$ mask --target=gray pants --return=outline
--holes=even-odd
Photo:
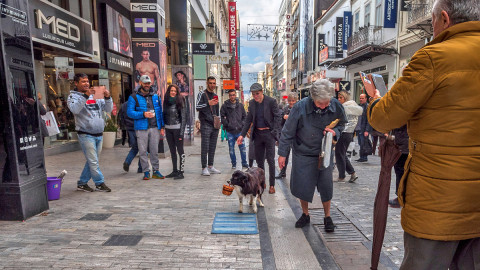
[[[405,255],[400,270],[408,270],[412,269],[419,270],[444,270],[448,269],[453,270],[480,270],[480,238],[476,238],[458,241],[438,241],[419,238],[413,236],[405,232],[404,237]]]
[[[143,172],[149,172],[148,153],[150,153],[150,162],[152,166],[153,171],[159,170],[158,147],[159,142],[160,138],[160,131],[156,128],[150,128],[146,130],[136,130],[137,141],[139,152],[139,157],[141,165]]]

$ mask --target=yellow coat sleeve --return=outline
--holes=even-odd
[[[425,50],[421,48],[413,57],[408,66],[404,69],[403,74],[388,93],[377,102],[371,102],[368,108],[367,113],[369,124],[375,129],[384,133],[402,126],[406,124],[408,120],[413,118],[418,111],[428,100],[433,93],[434,86],[433,81],[433,76],[434,72],[431,58]]]

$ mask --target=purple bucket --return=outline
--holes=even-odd
[[[61,189],[62,179],[61,179],[54,177],[47,177],[47,190],[48,200],[58,200],[60,197],[60,193]]]

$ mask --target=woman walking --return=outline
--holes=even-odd
[[[184,178],[184,170],[185,158],[183,140],[186,123],[186,109],[184,97],[180,93],[179,87],[175,85],[170,85],[167,89],[164,100],[164,110],[163,114],[165,126],[165,133],[168,145],[171,152],[171,157],[174,171],[166,176],[167,178],[182,179]],[[179,169],[177,166],[177,152],[180,159],[180,164]]]
[[[339,174],[338,181],[344,181],[346,176],[345,173],[346,171],[350,176],[349,182],[351,183],[355,182],[358,178],[352,165],[350,161],[346,156],[349,144],[353,141],[354,131],[359,117],[363,112],[363,108],[359,106],[356,102],[350,99],[350,95],[345,91],[340,91],[338,94],[338,100],[343,106],[348,122],[345,126],[344,130],[341,134],[339,139],[335,147],[335,155],[336,163]]]

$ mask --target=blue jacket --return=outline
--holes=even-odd
[[[139,106],[137,108],[135,99],[131,96],[129,97],[127,105],[127,113],[128,117],[134,119],[134,130],[148,130],[148,119],[144,117],[143,113],[147,111],[147,102],[145,97],[139,94],[136,94]],[[157,94],[149,93],[152,97],[154,107],[155,111],[155,115],[157,122],[157,126],[159,130],[164,127],[162,108],[161,104],[160,99]]]

